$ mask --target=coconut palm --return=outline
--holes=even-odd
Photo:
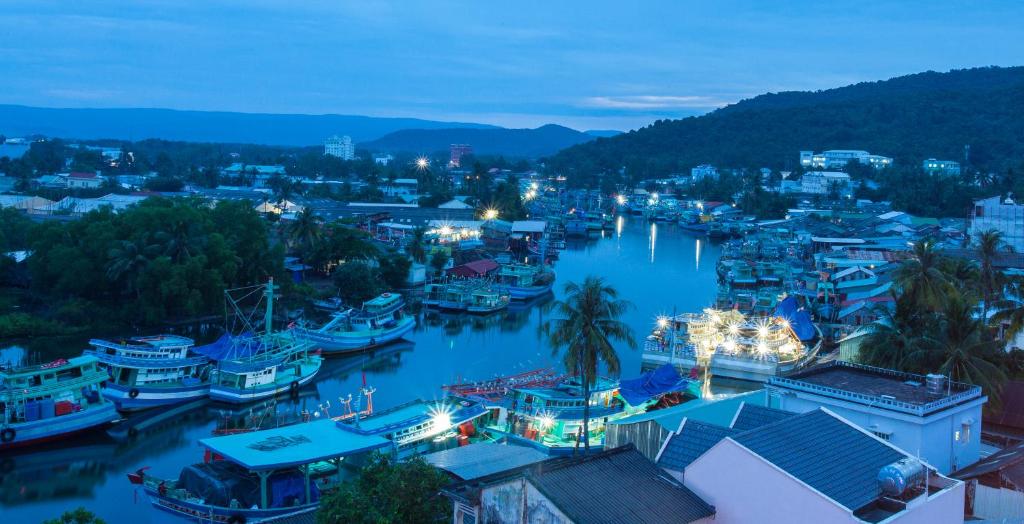
[[[193,252],[204,242],[197,223],[187,218],[177,218],[164,229],[154,235],[156,240],[163,245],[163,254],[169,256],[173,261],[178,262],[191,258]]]
[[[414,262],[422,264],[426,262],[426,252],[423,244],[425,240],[426,229],[422,227],[418,227],[413,230],[412,235],[406,247],[406,251],[413,260]]]
[[[919,308],[934,311],[941,307],[944,297],[953,289],[947,277],[941,270],[943,258],[937,251],[933,240],[927,239],[914,244],[911,254],[911,258],[903,262],[894,275],[895,282],[902,289],[903,293],[910,302]]]
[[[998,291],[1002,289],[1005,283],[1004,275],[995,265],[995,260],[999,253],[1012,251],[1012,247],[1007,244],[1004,240],[1002,232],[993,229],[980,233],[976,239],[977,243],[976,251],[980,262],[979,278],[982,295],[982,318],[987,318],[988,311]]]
[[[908,356],[916,353],[925,347],[926,340],[918,332],[915,326],[910,304],[897,298],[894,310],[881,305],[876,307],[880,319],[869,326],[870,332],[864,338],[860,346],[860,361],[869,365],[891,369],[906,369]]]
[[[109,261],[107,267],[107,278],[112,281],[123,281],[128,291],[135,292],[137,296],[139,292],[137,284],[138,277],[149,262],[149,256],[160,246],[146,246],[141,242],[135,242],[126,240],[120,242],[118,246],[109,250],[108,255]]]
[[[585,453],[589,452],[590,389],[597,382],[599,365],[603,362],[610,375],[617,375],[620,370],[620,361],[612,341],[626,343],[632,350],[637,347],[631,328],[618,318],[633,305],[628,302],[618,298],[618,292],[601,278],[588,275],[581,285],[571,281],[564,286],[565,299],[554,302],[551,307],[557,317],[545,321],[541,328],[548,340],[556,357],[563,349],[563,362],[568,372],[578,376],[582,384],[584,403],[582,435]]]
[[[294,219],[287,227],[287,233],[289,240],[293,247],[297,245],[304,254],[313,249],[322,236],[322,232],[321,228],[322,220],[311,208],[305,207],[296,214]]]

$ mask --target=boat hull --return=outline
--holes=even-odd
[[[36,444],[93,429],[103,427],[120,419],[113,403],[101,406],[93,407],[83,411],[35,421],[13,424],[4,428],[14,430],[14,438],[6,442],[0,442],[0,451]]]
[[[516,287],[508,287],[508,292],[511,299],[516,300],[528,300],[545,294],[551,291],[553,284],[549,284],[542,286]]]
[[[246,389],[227,388],[214,385],[210,386],[210,398],[216,401],[239,404],[246,403],[271,397],[296,389],[312,381],[322,365],[322,360],[317,360],[315,370],[301,377],[289,382],[277,382],[254,388]],[[296,386],[291,385],[296,382]]]
[[[394,328],[369,332],[363,332],[358,334],[328,333],[307,330],[302,332],[304,336],[325,354],[329,355],[336,354],[341,354],[369,349],[395,341],[405,336],[415,327],[415,320],[411,317],[406,317]]]
[[[135,411],[187,402],[209,396],[210,385],[207,381],[193,386],[185,386],[150,388],[138,388],[110,383],[102,391],[103,396],[114,403],[118,411],[128,412]],[[132,391],[136,392],[135,398],[132,397]]]
[[[297,515],[313,511],[319,506],[319,502],[301,505],[278,508],[259,509],[231,508],[207,505],[163,496],[156,489],[146,486],[145,492],[153,506],[158,509],[189,520],[195,522],[215,522],[219,523],[236,522],[256,523],[272,518],[295,514]]]

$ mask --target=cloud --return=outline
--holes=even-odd
[[[704,108],[717,108],[728,104],[729,102],[705,96],[675,96],[653,95],[636,95],[634,96],[597,96],[584,98],[581,104],[585,107],[612,109],[644,110],[655,109]]]

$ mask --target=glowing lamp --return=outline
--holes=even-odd
[[[492,208],[490,209],[485,210],[483,215],[486,220],[493,220],[497,218],[498,214],[498,210]]]
[[[663,329],[667,327],[668,325],[668,320],[666,317],[662,316],[663,317],[658,317],[657,322],[658,327]]]

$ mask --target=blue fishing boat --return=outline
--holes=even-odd
[[[475,431],[473,421],[482,417],[488,413],[487,409],[477,401],[468,399],[453,399],[449,402],[437,403],[417,399],[383,411],[379,411],[367,417],[352,417],[340,422],[339,426],[347,431],[366,436],[381,436],[392,442],[399,457],[443,449],[467,440]]]
[[[296,329],[275,330],[272,324],[274,292],[273,278],[266,285],[246,288],[251,294],[262,289],[262,297],[265,302],[265,312],[261,330],[257,330],[257,326],[230,294],[241,290],[230,290],[225,293],[228,302],[243,325],[244,331],[238,335],[226,334],[216,342],[196,349],[198,353],[205,355],[213,361],[210,391],[210,399],[231,403],[244,403],[274,396],[286,392],[296,393],[298,389],[312,380],[323,364],[319,354],[310,351],[313,344]]]
[[[75,433],[107,425],[119,419],[115,405],[100,394],[102,385],[109,378],[96,357],[86,355],[65,360],[61,359],[45,364],[15,369],[0,369],[0,451],[12,448],[59,438]]]
[[[351,309],[335,314],[331,320],[316,330],[298,328],[298,332],[326,354],[342,354],[360,351],[385,344],[400,339],[415,327],[415,319],[404,312],[404,302],[401,295],[396,293],[385,293],[364,303],[359,311]]]
[[[508,294],[512,300],[526,300],[543,295],[551,291],[555,277],[554,271],[546,271],[543,267],[514,263],[502,265],[497,275],[497,284],[508,290]]]
[[[175,335],[144,336],[118,342],[96,339],[89,342],[93,349],[85,352],[96,357],[107,370],[110,378],[102,392],[103,396],[113,401],[119,411],[131,411],[191,401],[208,395],[210,383],[210,360],[204,355],[190,353],[194,343],[192,339]]]

